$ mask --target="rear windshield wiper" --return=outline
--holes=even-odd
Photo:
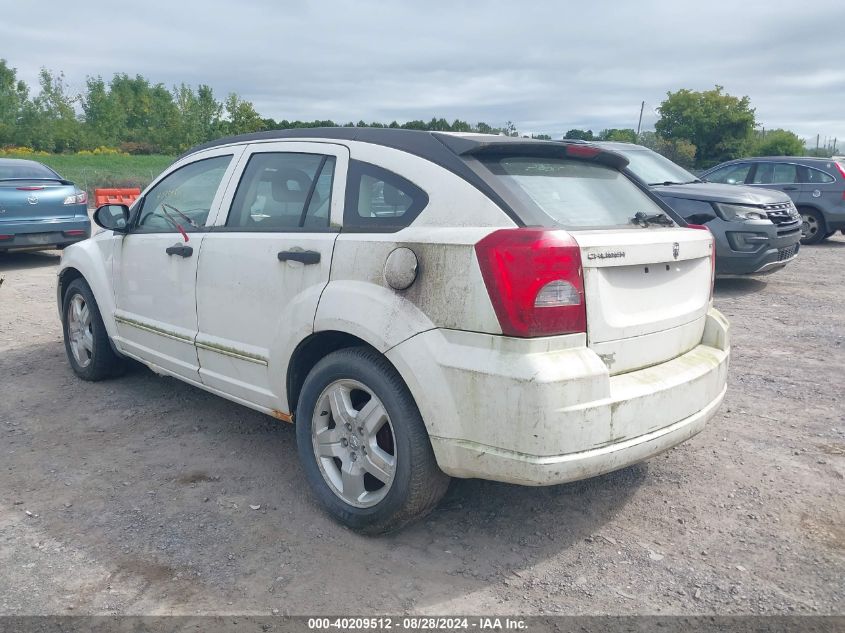
[[[630,220],[631,224],[636,224],[640,226],[645,227],[651,224],[657,224],[667,226],[673,226],[675,223],[667,215],[660,213],[651,215],[641,211],[635,214]]]

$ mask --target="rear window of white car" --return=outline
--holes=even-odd
[[[636,213],[641,212],[649,215],[663,213],[663,209],[621,172],[609,166],[573,159],[515,156],[484,159],[483,163],[521,204],[530,204],[538,208],[550,220],[550,224],[572,229],[607,228],[628,225]]]

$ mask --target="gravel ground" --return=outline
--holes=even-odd
[[[313,503],[295,455],[294,428],[140,367],[118,380],[88,385],[75,378],[66,362],[54,300],[56,253],[0,255],[0,469],[0,614],[319,614],[427,613],[538,614],[842,614],[845,589],[845,415],[842,387],[845,382],[845,238],[838,236],[822,246],[804,248],[796,262],[769,277],[719,281],[715,303],[732,320],[734,345],[728,397],[708,429],[687,443],[644,464],[584,482],[538,490],[480,481],[456,481],[437,510],[427,519],[395,535],[376,539],[361,537],[331,522]]]

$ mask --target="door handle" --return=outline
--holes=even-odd
[[[306,265],[316,264],[320,262],[321,256],[320,252],[316,251],[296,251],[292,250],[290,251],[282,251],[278,253],[278,259],[281,261],[296,261]]]
[[[797,187],[788,186],[784,186],[786,187],[783,187],[783,191],[794,191],[798,189]]]
[[[166,248],[166,253],[169,255],[177,255],[181,257],[186,258],[192,256],[193,252],[193,248],[190,246],[179,244],[177,244]]]

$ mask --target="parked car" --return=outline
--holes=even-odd
[[[783,267],[797,257],[801,235],[801,222],[797,211],[786,194],[765,189],[740,188],[703,181],[667,158],[643,146],[618,142],[595,143],[604,148],[618,152],[629,160],[628,170],[649,186],[684,219],[694,224],[705,224],[714,235],[716,243],[716,275],[725,276],[770,273]]]
[[[91,228],[87,210],[87,194],[46,166],[36,161],[0,158],[0,252],[19,249],[39,249],[60,248],[85,239],[90,235]]]
[[[483,135],[466,136],[401,130],[340,128],[268,132],[229,138],[200,146],[180,158],[148,187],[132,207],[113,205],[99,207],[93,219],[106,230],[64,252],[59,269],[58,298],[69,364],[81,379],[98,380],[120,373],[123,356],[137,359],[155,370],[296,425],[299,458],[314,494],[337,520],[371,534],[395,528],[435,507],[451,477],[475,477],[527,485],[549,485],[590,477],[647,459],[695,435],[715,413],[725,393],[729,352],[728,323],[711,305],[713,244],[710,232],[677,226],[651,191],[624,173],[625,158],[595,147]]]
[[[756,157],[725,162],[704,173],[702,177],[713,183],[740,184],[756,188],[777,189],[789,195],[797,207],[802,219],[802,244],[816,244],[841,229],[845,234],[845,162],[825,158],[803,157]]]

